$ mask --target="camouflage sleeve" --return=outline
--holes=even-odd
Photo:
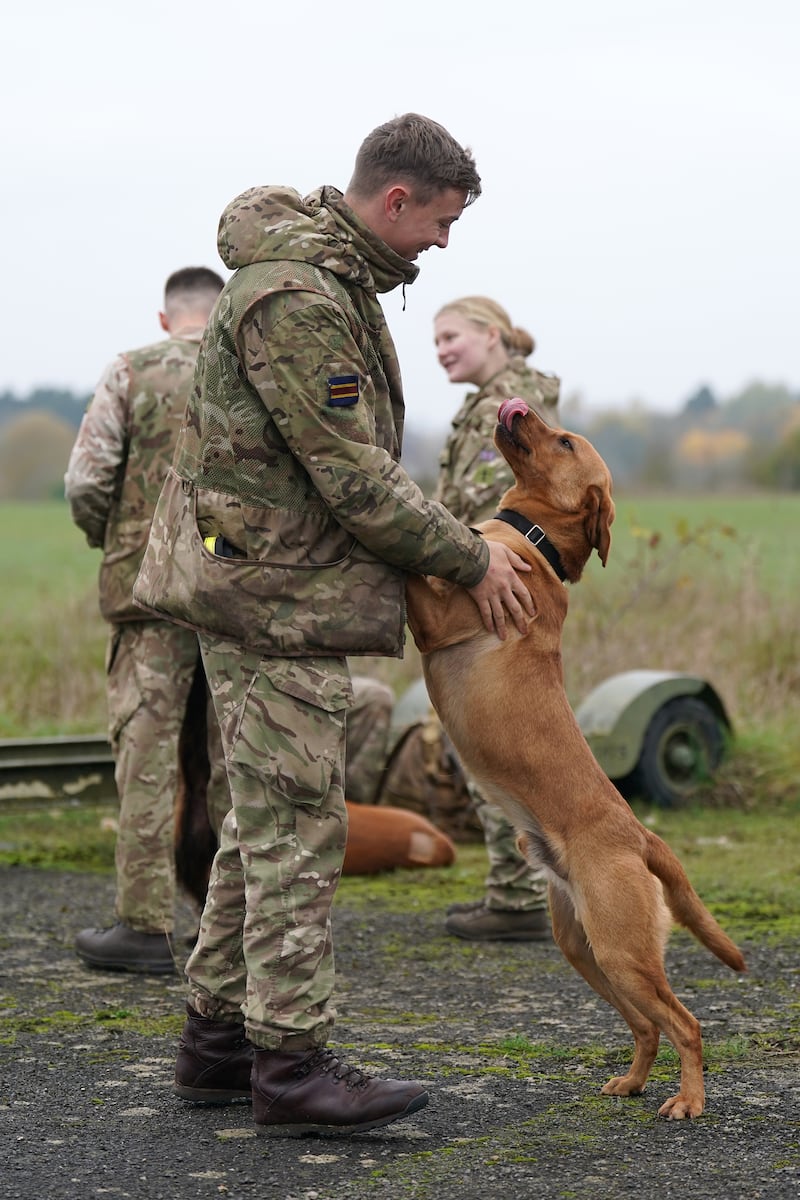
[[[65,492],[75,524],[85,533],[90,547],[102,547],[111,504],[119,486],[127,451],[127,400],[129,385],[129,372],[126,359],[120,355],[106,370],[84,415],[69,461],[65,477]]]
[[[488,549],[480,537],[456,521],[441,505],[426,500],[420,489],[378,441],[375,418],[375,395],[370,370],[356,344],[345,316],[333,303],[295,293],[292,298],[282,296],[262,303],[245,319],[240,336],[241,353],[249,377],[294,456],[301,463],[336,520],[374,554],[394,566],[414,572],[432,574],[471,587],[481,581],[488,567]],[[340,403],[333,380],[350,379],[350,403]]]
[[[435,495],[453,514],[468,525],[490,518],[497,509],[500,499],[513,484],[513,473],[494,444],[494,434],[497,422],[498,401],[491,399],[480,404],[471,419],[455,427],[440,458],[440,473]]]

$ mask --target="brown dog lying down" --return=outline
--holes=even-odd
[[[208,819],[206,797],[209,766],[206,748],[206,686],[202,668],[198,663],[179,740],[179,780],[175,811],[174,841],[177,878],[182,888],[203,908],[210,869],[218,843]],[[451,865],[457,854],[450,837],[421,815],[398,807],[348,804],[348,832],[342,873],[354,875],[372,874],[396,868],[437,867]]]
[[[569,599],[562,581],[577,582],[593,549],[606,564],[614,513],[610,472],[586,439],[549,426],[517,399],[502,403],[494,441],[514,472],[515,483],[502,500],[501,515],[478,526],[487,537],[507,543],[533,566],[523,575],[537,609],[523,638],[512,625],[504,642],[485,630],[476,605],[464,589],[430,577],[409,577],[407,589],[410,626],[421,654],[430,697],[463,762],[487,797],[502,807],[518,831],[520,848],[530,861],[547,869],[553,936],[567,959],[597,992],[620,1012],[634,1033],[635,1053],[629,1072],[604,1084],[604,1094],[623,1096],[642,1093],[655,1058],[661,1032],[674,1044],[681,1061],[681,1090],[662,1105],[658,1113],[669,1118],[697,1117],[705,1107],[700,1024],[672,993],[664,970],[664,951],[672,919],[688,928],[709,950],[735,971],[746,970],[742,955],[701,902],[670,847],[642,825],[594,759],[568,703],[564,689],[560,644]]]
[[[343,874],[356,875],[372,874],[397,868],[430,867],[450,866],[455,860],[456,850],[450,838],[424,817],[411,811],[391,806],[355,804],[347,801],[348,827]]]
[[[347,803],[348,831],[342,873],[346,875],[369,875],[400,868],[443,867],[451,865],[456,859],[456,846],[445,833],[419,814],[401,808]],[[182,789],[182,804],[176,812],[175,837],[176,869],[179,884],[203,908],[212,861],[218,844],[208,821],[204,802],[198,799],[198,793]]]

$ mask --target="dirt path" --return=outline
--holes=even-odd
[[[676,1088],[677,1064],[665,1053],[645,1096],[625,1101],[599,1097],[598,1088],[629,1059],[629,1039],[618,1017],[594,997],[552,946],[470,946],[442,934],[441,914],[337,908],[338,1018],[335,1041],[355,1063],[379,1073],[417,1077],[430,1084],[431,1104],[414,1119],[352,1139],[267,1141],[253,1137],[249,1107],[199,1110],[174,1099],[170,1089],[176,1039],[182,1020],[182,981],[88,972],[71,953],[74,933],[110,911],[114,887],[108,877],[0,867],[0,1195],[5,1200],[71,1200],[75,1198],[337,1200],[381,1196],[394,1200],[482,1200],[534,1198],[702,1197],[706,1200],[783,1199],[800,1195],[800,967],[796,946],[744,945],[750,974],[739,979],[682,934],[674,938],[667,965],[676,991],[702,1021],[706,1044],[708,1108],[698,1122],[674,1124],[656,1119],[657,1106]]]

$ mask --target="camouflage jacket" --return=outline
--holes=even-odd
[[[405,571],[431,573],[471,587],[482,579],[488,564],[488,547],[440,505],[427,500],[399,464],[404,408],[396,353],[376,294],[414,280],[418,268],[392,251],[355,216],[336,189],[324,188],[304,199],[287,188],[253,188],[234,200],[220,219],[219,247],[224,263],[235,270],[220,297],[203,339],[193,391],[169,476],[161,497],[134,595],[148,609],[271,655],[402,654]],[[221,534],[236,556],[227,558],[208,550],[203,540]]]
[[[84,531],[90,546],[104,549],[99,578],[100,613],[109,621],[141,620],[145,614],[133,603],[132,590],[144,553],[155,506],[171,460],[189,394],[202,331],[179,337],[172,337],[120,356],[107,367],[83,418],[65,476],[65,491],[75,523]]]
[[[523,399],[551,424],[556,420],[560,381],[555,375],[543,375],[529,367],[518,355],[477,392],[469,393],[452,423],[452,429],[439,460],[439,476],[434,497],[466,524],[474,524],[492,517],[502,496],[513,485],[513,473],[493,443],[500,402],[515,396]]]

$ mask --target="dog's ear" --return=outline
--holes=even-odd
[[[610,496],[606,490],[597,486],[593,486],[588,489],[587,500],[587,515],[585,521],[585,529],[587,540],[590,546],[597,551],[603,565],[605,567],[611,543],[610,526],[614,518],[614,506]]]

